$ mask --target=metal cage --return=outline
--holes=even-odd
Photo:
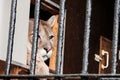
[[[5,79],[7,80],[16,78],[19,79],[28,79],[45,78],[63,79],[74,79],[89,80],[89,78],[96,78],[102,80],[107,80],[111,79],[115,80],[116,79],[120,79],[120,74],[116,74],[116,69],[117,61],[116,63],[117,53],[118,36],[119,28],[119,0],[115,0],[114,15],[113,35],[112,40],[112,64],[111,73],[109,74],[94,74],[88,73],[88,69],[89,61],[88,63],[89,49],[89,41],[90,35],[91,29],[90,31],[91,24],[90,26],[91,18],[91,13],[92,9],[91,4],[92,6],[92,0],[86,0],[86,6],[85,23],[84,37],[83,50],[83,57],[82,68],[82,72],[78,74],[64,74],[62,73],[63,63],[63,53],[65,34],[65,19],[66,15],[65,0],[60,0],[60,4],[59,15],[60,15],[59,22],[58,40],[57,55],[56,73],[57,74],[49,75],[34,75],[35,73],[35,60],[32,60],[30,68],[30,75],[11,75],[10,72],[10,67],[12,58],[13,44],[14,38],[15,26],[16,14],[17,0],[10,0],[12,1],[11,8],[11,13],[9,29],[9,33],[8,46],[7,51],[6,68],[5,75],[0,75],[0,79]],[[38,25],[40,9],[40,4],[41,0],[36,0],[35,3],[35,13],[34,18],[35,16],[34,27],[33,41],[32,54],[32,58],[35,58],[37,49],[37,39],[38,35],[37,28],[39,27]]]

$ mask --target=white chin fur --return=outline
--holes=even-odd
[[[51,49],[48,53],[43,49],[38,49],[38,54],[40,54],[43,58],[45,62],[48,58],[50,58],[52,54],[52,50]]]

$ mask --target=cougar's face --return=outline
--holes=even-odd
[[[38,45],[37,54],[39,54],[44,58],[42,59],[47,60],[49,57],[50,59],[50,57],[52,53],[53,46],[54,44],[53,45],[54,39],[54,35],[52,30],[52,26],[54,25],[49,24],[52,22],[47,22],[50,20],[46,21],[40,20],[39,30],[38,39]],[[29,36],[28,34],[29,41],[31,44],[32,45],[33,30],[33,20],[30,21]]]

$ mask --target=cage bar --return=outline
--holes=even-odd
[[[120,78],[120,74],[61,74],[63,75],[58,74],[54,74],[52,75],[0,75],[0,79],[11,78],[12,79],[16,79],[14,78],[19,79],[30,79],[35,78],[33,79],[38,78],[42,78],[40,79],[45,78],[50,79],[55,77],[63,79],[81,79],[83,77],[88,77],[88,79],[87,80],[91,78],[96,78],[94,79],[102,78],[100,79],[105,78],[108,80],[109,78],[110,80],[114,78],[114,80],[117,79],[119,80]]]
[[[57,59],[56,68],[56,72],[57,74],[61,74],[62,70],[61,72],[62,68],[61,70],[62,67],[63,61],[63,51],[64,45],[63,47],[64,43],[64,32],[65,30],[64,29],[65,25],[64,27],[65,15],[65,1],[67,0],[60,0],[60,9],[59,14],[60,18],[59,19],[59,23],[58,36],[58,40],[57,53]]]
[[[116,64],[117,60],[117,51],[118,43],[118,39],[119,25],[119,0],[115,0],[115,4],[114,13],[114,19],[113,28],[113,32],[112,45],[112,65],[111,72],[112,74],[116,74],[116,70],[117,62]]]
[[[32,57],[31,55],[30,68],[30,74],[34,75],[35,73],[36,60],[37,48],[38,39],[39,27],[39,20],[40,6],[40,1],[42,0],[37,0],[35,1],[35,5],[34,18],[35,18],[34,23],[33,37],[32,48],[32,55],[31,53]]]
[[[5,74],[7,75],[0,75],[0,79],[16,79],[14,78],[21,79],[30,79],[43,78],[54,79],[52,78],[61,79],[83,79],[84,77],[91,78],[95,78],[103,80],[110,79],[120,79],[120,74],[116,74],[117,56],[118,41],[119,25],[119,0],[115,0],[114,17],[113,31],[112,42],[112,62],[111,73],[109,74],[88,74],[88,67],[89,63],[88,60],[89,52],[89,48],[90,30],[91,14],[92,6],[91,8],[92,2],[92,0],[86,0],[86,10],[85,27],[84,35],[83,52],[83,56],[82,69],[82,73],[78,74],[63,74],[63,63],[64,49],[65,31],[65,23],[66,15],[65,4],[66,0],[60,0],[60,6],[59,17],[60,15],[59,21],[58,38],[57,55],[56,72],[58,74],[44,75],[33,75],[35,74],[36,58],[38,41],[39,25],[40,4],[41,0],[37,0],[35,1],[35,5],[34,18],[35,18],[34,22],[33,37],[32,50],[32,54],[30,64],[30,74],[33,74],[31,75],[9,75],[10,73],[10,67],[12,59],[13,46],[14,36],[15,30],[16,16],[17,0],[12,0],[11,8],[10,25],[8,40],[7,52],[6,65],[6,69]],[[49,0],[44,0],[47,1],[49,2]],[[53,4],[52,2],[51,4]]]
[[[8,75],[9,75],[10,71],[11,64],[12,60],[13,46],[14,40],[15,26],[16,20],[16,12],[17,4],[17,0],[12,0],[11,7],[10,20],[9,30],[9,34],[8,38],[9,36],[8,41],[7,52],[6,61],[6,65],[5,74]]]
[[[89,49],[89,45],[90,31],[90,26],[91,12],[91,0],[87,0],[86,5],[86,15],[85,26],[84,37],[83,50],[83,58],[82,69],[82,73],[87,73],[88,67],[88,61]]]
[[[46,2],[55,7],[58,9],[61,7],[56,3],[50,0],[45,0],[42,2]]]

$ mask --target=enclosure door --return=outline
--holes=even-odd
[[[112,54],[111,51],[112,45],[112,41],[111,41],[108,39],[102,36],[100,38],[100,54],[99,55],[101,59],[99,63],[99,72],[100,74],[105,73],[110,73],[111,72],[110,68],[111,70],[111,58]],[[119,69],[119,67],[117,68]],[[120,72],[119,70],[118,73],[119,72]],[[118,60],[118,59],[117,58],[117,60]],[[118,64],[118,66],[119,66],[119,65]]]
[[[99,74],[106,73],[111,73],[111,58],[112,54],[111,51],[112,45],[112,41],[102,36],[100,38],[100,54],[99,55],[101,59],[100,58],[99,65]],[[117,67],[117,71],[116,69],[117,73],[120,73],[120,46],[118,46],[118,50],[117,59],[117,64],[118,62]]]

